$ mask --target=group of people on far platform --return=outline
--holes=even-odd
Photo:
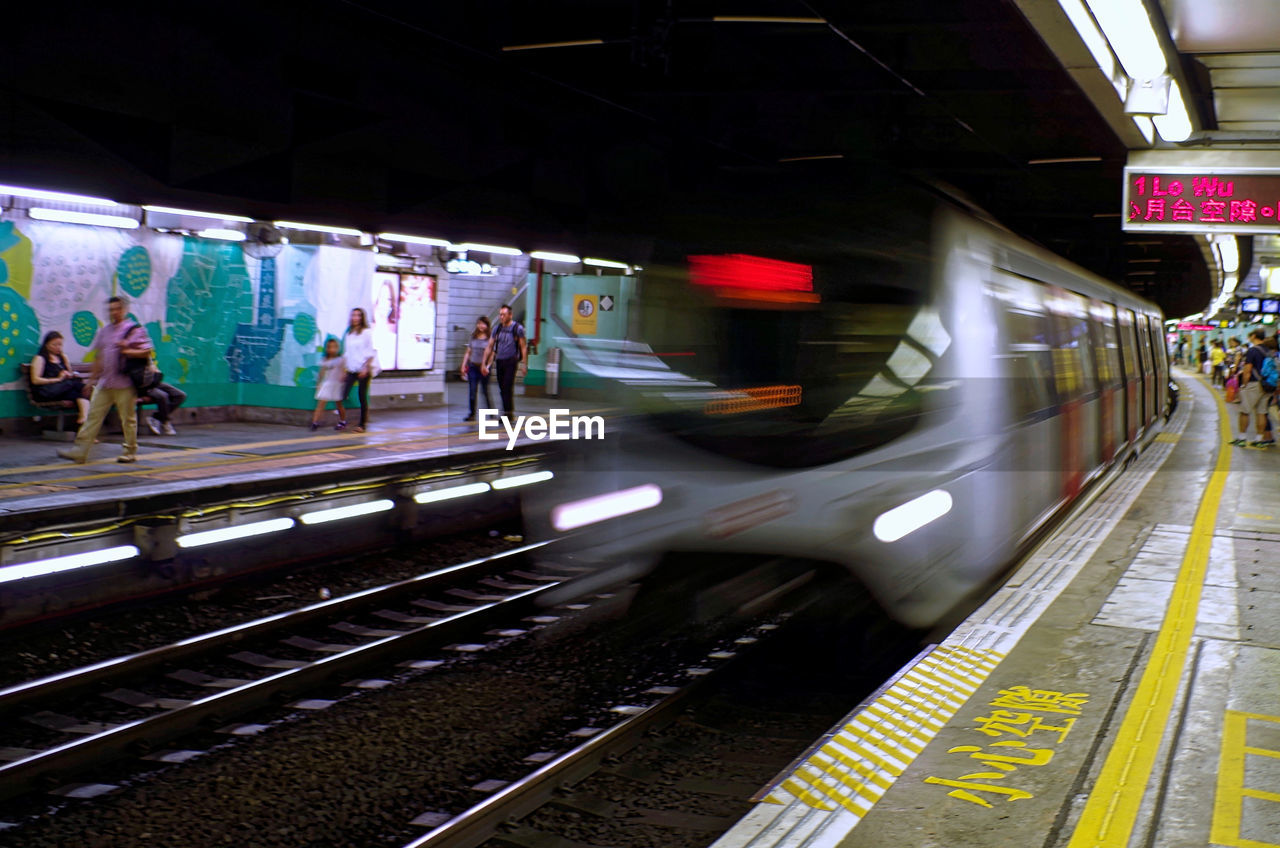
[[[31,363],[30,378],[33,396],[40,401],[75,401],[78,429],[73,447],[57,454],[76,463],[85,463],[110,410],[116,408],[123,430],[123,451],[116,461],[129,464],[137,461],[137,401],[143,396],[156,403],[156,411],[146,422],[155,435],[177,435],[170,416],[186,399],[186,393],[166,382],[156,364],[153,345],[142,325],[128,318],[127,304],[121,296],[108,299],[108,323],[100,329],[92,345],[93,355],[91,374],[77,373],[63,351],[63,335],[56,331],[47,334]],[[348,427],[345,400],[353,387],[357,387],[361,420],[351,431],[362,434],[368,426],[369,380],[378,373],[373,335],[363,308],[353,308],[342,340],[330,336],[326,341],[315,392],[316,403],[309,429],[318,429],[328,403],[336,404],[338,419],[333,429],[341,431]],[[488,385],[491,373],[496,374],[504,412],[508,416],[514,415],[514,382],[527,368],[527,343],[524,327],[514,320],[510,305],[502,305],[496,329],[485,316],[478,318],[462,362],[461,373],[469,384],[470,422],[476,417],[478,393],[483,393],[485,408],[493,407]]]
[[[1268,336],[1262,328],[1250,331],[1247,344],[1241,344],[1238,339],[1218,340],[1202,344],[1203,354],[1179,356],[1180,360],[1209,374],[1214,384],[1224,389],[1226,401],[1237,408],[1236,425],[1237,438],[1232,441],[1231,445],[1258,448],[1270,448],[1276,444],[1270,408],[1280,402],[1277,396],[1280,385],[1280,343],[1275,336]],[[1254,439],[1249,438],[1250,424],[1253,424]]]

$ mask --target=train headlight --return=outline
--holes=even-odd
[[[562,532],[658,506],[662,501],[662,489],[653,483],[559,505],[552,510],[551,518],[553,527],[558,531]]]
[[[873,525],[873,532],[876,538],[883,542],[894,542],[947,514],[952,508],[953,500],[949,492],[940,489],[932,491],[885,512],[877,517]]]

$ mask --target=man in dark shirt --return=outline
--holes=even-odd
[[[1250,414],[1256,418],[1256,430],[1259,446],[1264,446],[1267,439],[1267,408],[1271,395],[1262,391],[1261,370],[1268,352],[1262,345],[1266,333],[1261,329],[1256,329],[1251,332],[1249,337],[1251,344],[1245,353],[1239,376],[1240,387],[1239,391],[1240,409],[1238,420],[1239,437],[1233,441],[1231,445],[1242,446],[1248,444],[1246,437],[1248,431]]]
[[[517,374],[517,367],[522,377],[527,367],[527,346],[524,327],[513,320],[511,306],[503,304],[499,312],[499,321],[491,336],[489,345],[485,352],[484,365],[496,364],[496,374],[505,415],[509,417],[514,415],[514,384]]]

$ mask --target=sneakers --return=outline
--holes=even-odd
[[[1230,442],[1230,445],[1235,446],[1247,446],[1248,442],[1245,438],[1238,438]]]
[[[124,464],[133,463],[137,462],[137,455],[122,455],[117,458],[116,462]]]
[[[77,455],[68,450],[59,450],[55,453],[61,458],[69,460],[78,464],[83,464],[86,462],[86,458]]]
[[[147,417],[146,422],[148,427],[153,434],[158,436],[162,434],[162,428],[161,423],[153,417]]]
[[[1275,447],[1276,442],[1273,438],[1266,440],[1260,440],[1249,443],[1249,447],[1260,448]]]
[[[309,429],[313,432],[319,429],[320,424],[316,421],[312,421],[309,425]]]
[[[163,426],[163,435],[175,436],[177,435],[177,431],[170,422],[166,421]]]
[[[475,420],[475,414],[473,413],[462,419],[466,422],[469,422]]]
[[[340,431],[344,430],[347,426],[347,422],[344,420],[339,420],[334,426],[334,431]]]

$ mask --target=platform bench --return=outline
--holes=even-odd
[[[65,400],[51,401],[38,399],[34,394],[30,376],[30,362],[19,364],[21,376],[26,392],[29,404],[42,412],[31,417],[38,422],[48,415],[56,419],[56,431],[43,430],[42,434],[44,438],[61,441],[69,441],[74,438],[75,429],[65,430],[65,419],[68,414],[73,415],[77,413],[75,400]],[[72,371],[82,375],[92,370],[92,363],[72,363]],[[155,403],[143,395],[137,401],[137,407]]]

